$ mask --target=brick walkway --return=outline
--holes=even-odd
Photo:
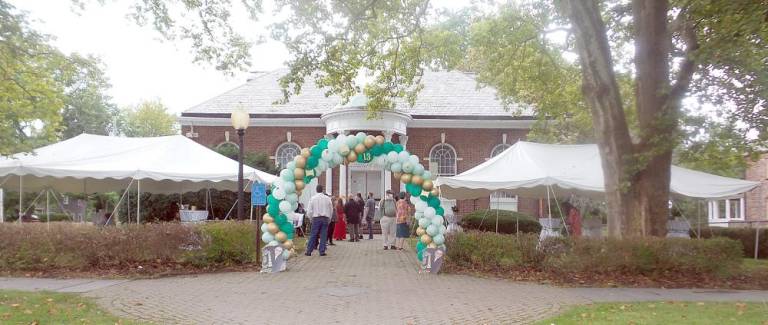
[[[382,251],[378,240],[364,240],[358,243],[340,242],[328,250],[329,256],[298,257],[289,261],[289,270],[280,274],[228,273],[146,280],[120,281],[79,279],[69,280],[0,278],[0,289],[45,290],[83,292],[117,315],[164,324],[407,324],[502,324],[525,323],[551,315],[573,304],[610,301],[682,300],[695,301],[768,301],[768,293],[764,291],[618,288],[558,288],[534,284],[443,274],[436,276],[417,273],[417,262],[412,251]]]

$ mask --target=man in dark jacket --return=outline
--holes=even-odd
[[[347,225],[349,230],[350,237],[350,241],[356,242],[359,241],[358,236],[360,232],[361,215],[362,211],[361,206],[355,199],[351,199],[346,202],[344,208],[345,216]]]

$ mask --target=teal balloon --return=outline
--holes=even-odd
[[[421,261],[423,257],[423,252],[427,247],[425,244],[420,241],[416,244],[417,257],[419,261]]]
[[[277,206],[279,205],[279,200],[276,198],[271,194],[270,194],[267,199],[267,201],[268,205],[272,205]]]
[[[409,184],[407,185],[412,185],[409,191],[409,193],[413,196],[418,196],[422,193],[422,189],[420,186],[416,185]]]
[[[439,207],[434,207],[435,211],[436,211],[436,215],[444,216],[445,211],[444,210],[441,206],[437,206]]]
[[[319,158],[322,152],[322,149],[321,152],[316,155],[311,155],[307,160],[305,169],[310,170],[315,168],[316,167],[317,167],[319,160]]]
[[[436,196],[430,196],[428,200],[428,206],[435,208],[440,207],[440,199]]]
[[[328,142],[330,142],[326,139],[320,139],[319,141],[318,139],[317,146],[321,148],[322,148],[321,151],[328,148]]]
[[[394,144],[393,146],[393,150],[398,153],[399,153],[404,150],[403,146],[400,144]]]
[[[305,184],[309,184],[312,180],[313,178],[310,176],[305,176],[303,180]]]
[[[292,222],[289,221],[279,224],[279,229],[283,232],[287,234],[290,232],[291,233],[293,233],[293,226]]]
[[[389,153],[389,152],[394,150],[394,144],[391,142],[385,142],[382,146],[383,151],[381,152],[384,154]]]
[[[370,150],[371,154],[374,156],[378,156],[382,154],[381,150],[382,150],[381,146],[379,145],[374,145]]]
[[[272,216],[277,216],[281,213],[280,212],[278,204],[269,204],[267,207],[267,212]]]
[[[320,147],[319,145],[314,145],[316,146],[312,146],[310,150],[311,155],[308,159],[308,160],[312,158],[313,157],[317,158],[321,156],[322,152],[325,148]]]
[[[275,223],[276,223],[279,225],[286,222],[287,221],[287,217],[285,214],[277,212],[279,213],[274,215]]]

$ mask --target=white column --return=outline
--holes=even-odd
[[[339,166],[339,196],[346,196],[347,194],[347,164],[343,164]]]
[[[745,200],[742,196],[739,200],[740,202],[740,213],[739,215],[740,219],[745,220],[746,220],[746,213],[745,204]]]
[[[332,193],[332,169],[328,168],[324,173],[325,173],[325,186],[326,190],[328,193]]]
[[[391,184],[392,175],[391,171],[387,170],[385,170],[384,175],[384,192],[386,192],[386,190],[391,190],[392,188],[392,182]],[[384,132],[385,141],[391,141],[392,139],[393,132],[389,131]],[[384,198],[384,193],[382,193],[382,198]]]

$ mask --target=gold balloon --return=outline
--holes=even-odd
[[[356,145],[354,149],[355,153],[360,154],[366,151],[367,150],[366,146],[362,143],[360,143]]]
[[[376,144],[382,145],[385,142],[385,138],[381,135],[379,135],[375,137],[375,140]]]
[[[294,244],[292,240],[287,240],[283,243],[282,244],[283,248],[284,248],[289,250],[293,248]]]
[[[402,175],[402,173],[400,172],[397,172],[393,173],[393,176],[397,179],[399,179]]]
[[[274,218],[270,215],[267,213],[265,213],[262,217],[263,222],[266,223],[270,223],[274,222]]]
[[[276,234],[275,235],[275,239],[279,242],[285,242],[288,238],[287,239],[287,234],[281,231]]]
[[[363,143],[365,147],[369,148],[373,147],[376,143],[376,142],[375,138],[371,135],[369,135],[364,139]]]
[[[433,188],[431,192],[430,192],[432,196],[439,196],[440,193],[438,188]]]
[[[300,155],[294,158],[295,164],[296,164],[296,168],[303,169],[306,165],[307,158],[304,157]]]
[[[348,162],[353,162],[357,161],[357,155],[354,151],[350,151],[347,155],[346,157]]]
[[[433,187],[433,182],[430,180],[424,180],[422,184],[422,189],[427,192],[432,191]]]
[[[302,157],[307,158],[311,155],[310,149],[308,148],[303,148],[302,150],[301,148],[301,153],[300,153]]]
[[[267,226],[269,233],[274,234],[278,233],[280,230],[276,223],[272,222],[272,223],[267,224]]]
[[[437,248],[437,245],[435,243],[431,243],[427,245],[427,248]]]
[[[406,184],[410,183],[412,179],[412,175],[408,173],[405,173],[401,175],[400,180],[401,182]]]
[[[297,192],[301,192],[305,187],[305,184],[303,180],[295,180],[295,184],[296,190]]]
[[[425,229],[421,228],[423,227],[418,227],[416,231],[417,236],[421,236],[425,234],[426,233]]]
[[[303,179],[305,175],[305,170],[302,168],[298,168],[294,169],[294,178],[297,179]]]
[[[350,151],[349,145],[343,144],[339,147],[339,154],[343,156],[346,156]]]
[[[427,234],[423,234],[420,239],[422,243],[423,243],[427,245],[431,243],[432,242],[432,238]]]
[[[423,182],[423,178],[421,176],[417,175],[413,175],[411,178],[411,183],[415,184],[416,185],[421,186]]]

